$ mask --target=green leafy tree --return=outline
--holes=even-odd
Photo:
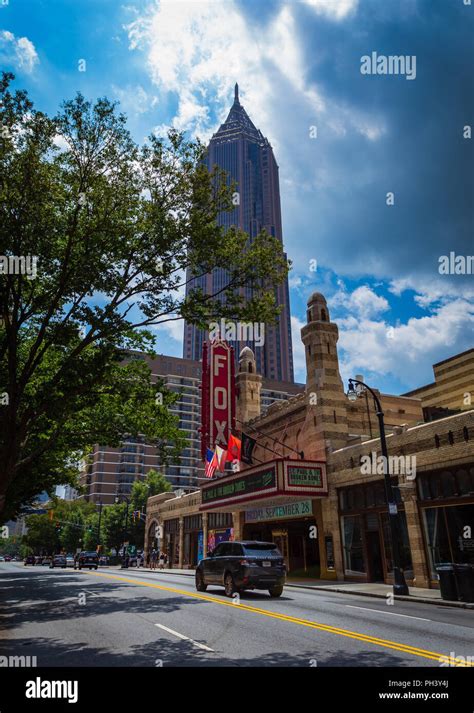
[[[15,556],[20,555],[21,549],[21,538],[17,536],[12,536],[5,538],[0,538],[0,554],[4,556],[6,555]]]
[[[36,109],[24,91],[11,91],[12,74],[3,74],[0,86],[0,256],[31,258],[28,269],[11,270],[0,278],[0,390],[8,395],[0,403],[0,518],[6,521],[43,489],[51,493],[57,484],[74,483],[80,459],[98,442],[117,446],[125,434],[142,435],[155,446],[163,464],[178,456],[184,446],[177,421],[168,408],[175,398],[161,383],[152,386],[149,366],[142,360],[130,359],[131,350],[153,352],[156,337],[150,330],[163,323],[184,318],[203,327],[220,317],[268,322],[276,317],[275,289],[289,271],[279,242],[264,232],[254,238],[235,228],[226,231],[216,223],[219,211],[232,209],[232,186],[218,169],[210,175],[203,165],[203,145],[185,140],[184,135],[171,130],[166,138],[151,136],[142,148],[134,144],[126,128],[126,118],[104,97],[92,105],[81,95],[64,103],[58,116],[50,117]],[[186,299],[182,294],[186,283],[218,266],[227,267],[227,283],[211,296],[194,287]]]
[[[147,498],[165,492],[170,492],[172,487],[164,475],[154,470],[150,470],[145,479],[136,481],[132,484],[130,499],[132,511],[146,513]],[[140,549],[144,547],[145,527],[145,523],[144,519],[136,516],[130,523],[130,542]]]
[[[152,469],[147,474],[145,478],[140,480],[136,480],[132,485],[130,497],[131,504],[134,510],[146,511],[146,505],[149,497],[165,492],[169,492],[173,489],[171,485],[164,475]]]
[[[23,537],[23,544],[32,549],[35,554],[49,554],[57,552],[59,548],[59,541],[58,534],[56,530],[55,522],[50,520],[46,515],[31,515],[26,518],[26,525],[28,529],[27,533]]]
[[[95,550],[98,544],[102,544],[98,542],[98,532],[99,514],[95,512],[87,516],[84,523],[85,528],[83,538],[83,545],[85,550]]]
[[[119,503],[105,508],[102,516],[103,522],[102,528],[104,544],[109,548],[113,548],[119,553],[124,537],[126,513],[126,503]],[[131,513],[129,508],[129,519]]]

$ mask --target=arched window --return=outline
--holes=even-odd
[[[327,321],[327,314],[325,309],[323,307],[321,310],[321,321]]]
[[[253,373],[253,366],[252,362],[249,361],[248,364],[248,371],[249,373]]]

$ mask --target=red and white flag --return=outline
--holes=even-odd
[[[227,458],[227,450],[225,450],[218,445],[215,446],[216,450],[215,454],[217,458],[218,468],[219,472],[224,472],[225,470],[225,465]]]

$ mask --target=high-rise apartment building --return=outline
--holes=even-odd
[[[216,165],[223,169],[236,184],[238,199],[234,209],[219,216],[219,223],[226,228],[236,226],[248,233],[251,242],[263,229],[280,241],[283,254],[282,228],[279,183],[279,170],[270,143],[254,125],[240,103],[237,84],[236,83],[234,102],[226,120],[211,138],[207,153],[207,163],[209,171]],[[264,346],[257,346],[252,341],[233,343],[237,356],[243,347],[248,346],[254,351],[258,370],[265,378],[292,383],[294,379],[290,315],[288,279],[275,289],[276,302],[282,309],[277,322],[266,326]],[[183,354],[186,359],[201,360],[203,343],[208,337],[207,333],[190,324],[185,324]],[[228,274],[225,268],[216,267],[212,272],[189,282],[187,290],[199,287],[207,294],[217,293],[228,282]],[[245,297],[250,298],[252,293],[249,287]]]

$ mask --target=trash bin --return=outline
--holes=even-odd
[[[441,565],[436,568],[439,578],[441,596],[443,600],[458,601],[458,595],[454,570],[454,565],[451,563],[447,563]]]
[[[474,566],[467,564],[454,564],[454,575],[458,592],[458,597],[460,601],[467,602],[474,602]]]

